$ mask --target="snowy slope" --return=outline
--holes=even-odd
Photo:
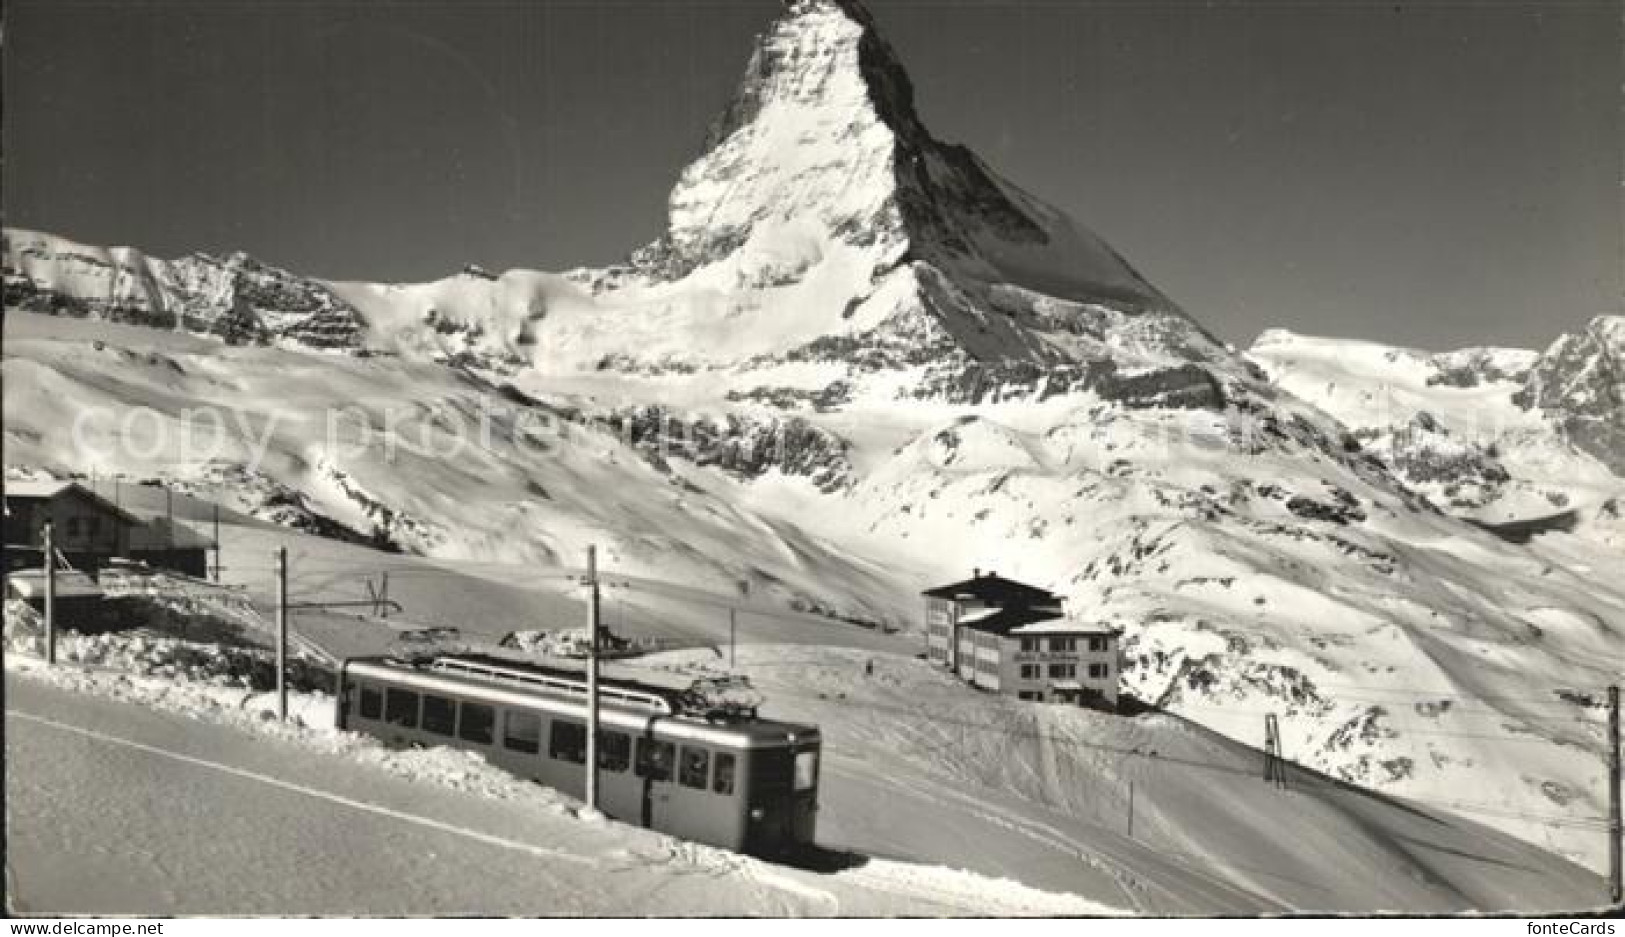
[[[1574,510],[1581,530],[1608,546],[1625,548],[1618,507],[1625,492],[1625,463],[1617,460],[1611,435],[1625,420],[1618,352],[1607,337],[1625,335],[1622,317],[1601,317],[1580,333],[1562,336],[1544,353],[1507,349],[1472,349],[1435,354],[1362,341],[1301,336],[1280,329],[1264,333],[1248,353],[1278,385],[1336,417],[1412,485],[1455,514],[1496,522],[1527,520]]]
[[[585,821],[573,801],[491,770],[477,758],[447,751],[389,752],[367,739],[333,732],[330,697],[295,692],[296,723],[286,729],[261,717],[271,698],[199,673],[161,667],[163,642],[145,641],[152,662],[134,673],[118,654],[85,657],[92,641],[69,639],[66,660],[83,663],[49,672],[15,653],[7,656],[8,745],[33,768],[10,776],[12,802],[33,805],[13,829],[10,854],[20,898],[36,911],[76,899],[78,910],[258,912],[421,909],[483,913],[512,908],[544,913],[952,913],[1252,913],[1296,908],[1435,910],[1585,908],[1602,892],[1597,877],[1485,827],[1299,774],[1281,791],[1256,779],[1256,753],[1168,716],[1127,720],[1058,707],[978,704],[918,660],[812,647],[755,646],[741,660],[782,714],[816,718],[827,736],[820,814],[820,843],[837,862],[823,874],[774,866],[622,826]],[[531,888],[516,890],[444,870],[431,887],[400,887],[411,870],[369,875],[326,867],[346,854],[345,842],[313,831],[332,826],[394,842],[427,838],[415,851],[443,857],[494,848],[497,865],[544,860]],[[217,836],[202,866],[196,850],[167,847],[192,821],[164,810],[179,789],[191,814],[229,797],[232,834]],[[684,654],[652,658],[642,666],[656,678],[707,672],[714,658]],[[108,823],[145,827],[121,849],[80,850]],[[263,863],[268,842],[306,860],[267,877],[242,873]],[[90,888],[48,870],[75,862],[95,864],[110,887]],[[61,812],[63,789],[108,806],[100,811]],[[1128,835],[1124,796],[1134,782],[1136,825]],[[591,887],[592,876],[617,873],[613,891]],[[232,842],[253,842],[256,849],[238,854]]]
[[[1116,913],[1102,904],[945,868],[877,859],[830,874],[777,866],[625,826],[579,819],[579,805],[489,768],[476,758],[448,752],[388,753],[371,742],[318,726],[284,729],[234,709],[242,693],[176,692],[155,682],[93,673],[43,677],[7,657],[7,764],[27,763],[29,771],[8,771],[8,897],[22,913],[179,914],[504,914],[540,916],[695,915],[1087,915]],[[51,684],[113,697],[122,703],[62,691]]]
[[[7,464],[59,474],[94,471],[238,486],[264,517],[287,505],[435,559],[566,566],[596,542],[616,570],[729,594],[749,580],[753,600],[917,629],[917,590],[988,567],[1063,593],[1075,614],[1124,626],[1134,693],[1236,738],[1256,741],[1265,711],[1281,715],[1289,756],[1338,778],[1459,808],[1594,866],[1603,843],[1587,825],[1604,809],[1596,692],[1625,668],[1620,552],[1585,548],[1608,540],[1608,473],[1588,450],[1554,443],[1546,415],[1514,405],[1496,452],[1458,443],[1465,426],[1543,370],[1528,354],[1486,350],[1428,362],[1378,348],[1329,348],[1300,372],[1225,350],[1094,236],[920,126],[901,64],[854,3],[807,0],[772,25],[704,153],[678,177],[666,236],[619,266],[561,274],[468,272],[423,285],[308,284],[294,293],[331,296],[358,323],[342,354],[318,354],[286,332],[247,346],[102,322],[9,313],[4,367]],[[1437,463],[1467,472],[1477,507],[1514,505],[1519,519],[1556,493],[1596,506],[1581,539],[1545,536],[1519,547],[1442,513],[1415,467]],[[8,236],[8,288],[34,308],[76,314],[61,246],[20,261]],[[160,447],[204,403],[227,407],[230,437],[212,452]],[[1563,374],[1603,374],[1613,346],[1599,341],[1560,355]],[[1591,380],[1542,383],[1604,427]],[[1413,423],[1419,459],[1385,461],[1373,444]],[[1403,401],[1398,419],[1363,420],[1374,400],[1370,372]],[[77,437],[67,431],[86,406],[103,410]],[[101,273],[81,289],[105,294]]]

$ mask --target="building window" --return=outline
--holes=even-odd
[[[1027,691],[1022,691],[1018,693],[1018,698],[1025,701],[1043,702],[1043,695],[1041,692]]]
[[[1052,679],[1069,679],[1076,677],[1076,666],[1072,664],[1051,664],[1049,667],[1049,677]]]
[[[1105,652],[1108,648],[1108,639],[1104,636],[1094,636],[1089,638],[1089,642],[1088,647],[1091,652]]]
[[[1021,678],[1030,680],[1039,678],[1041,674],[1041,669],[1039,665],[1035,664],[1021,664],[1020,674]]]
[[[1076,639],[1072,638],[1052,638],[1049,643],[1051,652],[1076,652]]]
[[[1020,650],[1023,652],[1036,652],[1039,648],[1039,640],[1034,638],[1020,638]]]
[[[1107,677],[1109,673],[1109,666],[1103,663],[1094,663],[1089,665],[1089,677],[1095,679],[1102,679]]]

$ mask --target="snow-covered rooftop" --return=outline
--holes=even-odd
[[[119,516],[133,525],[140,525],[142,519],[77,482],[50,478],[49,481],[5,481],[6,513],[10,513],[10,499],[27,500],[50,500],[71,490],[100,505],[109,512]]]
[[[50,498],[75,485],[72,481],[57,480],[7,480],[4,486],[4,497],[33,498]]]
[[[1067,618],[1061,618],[1042,621],[1012,629],[1012,633],[1021,634],[1032,634],[1036,633],[1049,634],[1112,635],[1118,635],[1118,631],[1109,625],[1096,622],[1090,622]]]

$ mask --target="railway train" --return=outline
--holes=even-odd
[[[758,718],[753,709],[716,708],[696,699],[695,693],[619,680],[600,680],[599,807],[611,817],[698,842],[769,858],[791,858],[814,849],[821,741],[817,727]],[[395,747],[447,746],[479,752],[495,766],[578,798],[585,797],[587,688],[583,673],[473,654],[411,661],[386,657],[351,658],[339,669],[337,719],[339,729],[365,733]]]

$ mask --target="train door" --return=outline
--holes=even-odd
[[[815,844],[819,780],[821,765],[821,745],[815,742],[810,744],[803,743],[794,749],[791,806],[789,825],[789,849],[809,849]]]
[[[681,824],[678,805],[672,803],[676,786],[675,769],[677,754],[677,744],[644,735],[636,740],[634,772],[639,782],[641,802],[641,822],[644,826],[665,831],[672,831]]]
[[[668,831],[680,837],[727,848],[738,848],[738,809],[732,797],[718,795],[714,789],[714,771],[720,763],[723,771],[730,772],[734,756],[714,745],[683,741],[677,745],[676,786],[673,790],[671,804],[674,809],[673,825]]]
[[[794,766],[789,748],[769,748],[750,751],[746,784],[749,825],[744,850],[756,855],[771,856],[785,852],[792,838],[793,824],[791,806]]]

